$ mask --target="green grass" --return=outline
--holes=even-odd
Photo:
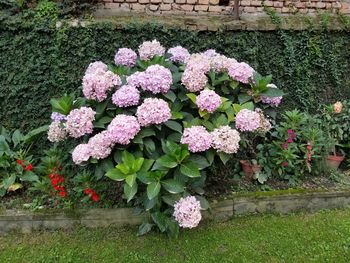
[[[136,237],[136,228],[120,228],[90,229],[80,228],[70,232],[61,231],[51,232],[38,232],[30,234],[10,234],[6,236],[0,237],[0,263],[15,262],[72,262],[76,263],[83,262],[168,262],[220,262],[350,262],[350,210],[334,210],[310,214],[303,214],[283,216],[256,216],[236,218],[228,222],[215,224],[211,223],[203,225],[197,229],[182,231],[179,238],[172,240],[160,234],[152,234],[142,237]]]

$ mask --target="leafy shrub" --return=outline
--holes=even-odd
[[[180,47],[169,49],[167,53],[160,43],[155,40],[151,42],[145,42],[138,48],[139,56],[131,49],[120,48],[115,57],[115,64],[107,65],[99,61],[90,64],[83,79],[83,97],[75,98],[67,95],[59,99],[52,99],[52,122],[49,128],[48,139],[54,142],[61,142],[67,137],[73,137],[80,143],[73,149],[72,158],[77,165],[85,165],[95,171],[95,178],[100,179],[105,175],[113,180],[124,182],[124,199],[150,213],[150,221],[140,226],[140,234],[147,232],[156,226],[159,230],[173,236],[177,234],[179,225],[183,227],[195,227],[201,218],[199,208],[208,209],[208,203],[203,197],[206,175],[205,171],[218,157],[224,164],[239,150],[240,134],[234,127],[243,132],[265,132],[272,127],[262,111],[267,109],[271,116],[275,116],[274,110],[281,101],[283,93],[271,83],[272,76],[262,77],[249,65],[221,55],[212,50],[197,54],[190,55],[188,51]]]

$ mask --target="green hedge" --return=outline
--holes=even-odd
[[[65,93],[75,92],[79,93],[84,70],[91,61],[100,60],[112,62],[116,49],[124,46],[136,49],[140,42],[156,38],[166,47],[181,45],[194,52],[212,48],[224,54],[249,63],[262,74],[273,74],[275,83],[288,94],[283,107],[289,109],[295,107],[313,111],[322,103],[333,102],[340,99],[350,99],[350,36],[349,32],[319,31],[289,31],[255,32],[244,31],[236,32],[192,32],[153,25],[132,25],[123,29],[117,29],[111,24],[97,23],[84,27],[64,27],[57,29],[44,23],[29,23],[23,24],[21,20],[9,22],[0,18],[0,100],[1,104],[0,123],[7,127],[29,129],[49,122],[50,110],[49,99],[54,96],[60,96]]]

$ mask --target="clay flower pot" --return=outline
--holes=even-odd
[[[245,176],[247,179],[252,180],[254,174],[261,171],[261,166],[257,164],[253,164],[248,160],[240,160],[240,163]]]
[[[326,158],[326,163],[327,167],[331,168],[332,169],[338,169],[341,163],[344,159],[346,157],[342,156],[332,155],[328,155]]]

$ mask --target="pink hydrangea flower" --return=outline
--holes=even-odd
[[[261,96],[261,101],[266,104],[268,104],[272,106],[276,106],[275,107],[279,106],[281,102],[283,97],[281,96],[275,97],[271,97]],[[270,88],[276,88],[278,87],[274,84],[268,84],[267,87]]]
[[[94,111],[89,107],[81,107],[80,109],[76,109],[72,110],[68,116],[67,115],[66,129],[70,136],[76,138],[78,138],[86,134],[92,133],[93,129],[93,121],[95,120],[95,116],[96,112]]]
[[[104,63],[100,61],[98,61],[90,63],[87,69],[86,70],[85,74],[88,74],[93,73],[97,71],[106,71],[108,70],[108,66]]]
[[[163,56],[165,52],[165,48],[156,40],[152,40],[154,41],[148,41],[144,42],[140,45],[138,50],[141,60],[147,61],[152,59],[153,57],[157,55],[159,56]]]
[[[202,52],[203,55],[209,57],[213,57],[219,55],[216,51],[215,49],[209,49],[204,52]]]
[[[170,89],[172,82],[172,75],[170,70],[162,66],[158,65],[151,65],[143,72],[136,72],[132,75],[127,78],[127,81],[130,86],[141,87],[143,90],[152,92],[154,94],[163,93],[167,93]]]
[[[62,141],[66,138],[67,134],[67,133],[64,128],[60,121],[53,121],[50,125],[48,131],[48,140],[52,142],[57,142]]]
[[[104,131],[95,135],[89,139],[88,144],[90,147],[90,155],[92,158],[99,159],[103,159],[109,156],[114,145],[111,136],[108,131]]]
[[[118,86],[122,84],[120,77],[112,72],[107,70],[104,66],[99,63],[95,62],[96,64],[89,66],[83,78],[83,93],[85,97],[92,100],[96,100],[100,102],[107,98],[107,94],[114,86]]]
[[[219,72],[228,71],[229,68],[233,65],[237,63],[237,62],[235,59],[231,58],[227,58],[226,56],[222,55],[218,55],[216,56],[210,57],[210,65],[212,70],[216,72]]]
[[[260,116],[258,112],[252,111],[247,109],[243,109],[237,113],[235,121],[236,121],[236,128],[240,130],[241,131],[253,131],[257,130],[260,126]]]
[[[218,128],[217,128],[212,132],[211,133],[213,141],[212,146],[215,149],[219,152],[223,152],[229,154],[237,153],[237,152],[239,148],[240,136],[239,132],[232,128],[228,126],[222,126]]]
[[[211,147],[212,143],[212,137],[210,133],[202,126],[193,126],[189,128],[185,128],[183,134],[181,138],[181,144],[187,144],[190,152],[202,152],[207,150]]]
[[[116,65],[120,65],[128,67],[132,67],[135,66],[137,58],[137,54],[132,49],[126,48],[119,48],[117,52],[114,59]]]
[[[221,98],[218,94],[211,90],[204,90],[200,92],[196,99],[196,104],[202,112],[203,111],[208,111],[209,113],[213,113],[221,104]]]
[[[171,61],[176,62],[184,63],[189,59],[190,55],[189,51],[187,49],[180,46],[175,46],[177,47],[170,48],[168,51],[169,54],[171,54],[170,59]]]
[[[138,89],[133,86],[128,85],[124,85],[113,94],[112,98],[112,102],[119,107],[127,107],[131,106],[138,105],[140,100],[140,93]]]
[[[51,116],[51,120],[54,121],[55,121],[59,122],[64,121],[66,120],[66,116],[57,112],[52,112]]]
[[[193,196],[187,196],[189,197],[182,198],[174,204],[174,211],[173,215],[175,219],[178,223],[180,227],[185,228],[193,228],[197,226],[201,220],[202,216],[200,211],[201,209],[200,202]]]
[[[159,124],[163,123],[167,121],[171,118],[171,111],[167,102],[161,99],[155,98],[148,98],[144,100],[144,101],[137,109],[136,115],[139,122],[141,126],[148,126],[152,124]]]
[[[109,125],[108,124],[107,130],[113,143],[117,143],[120,144],[125,145],[129,144],[132,139],[137,135],[140,130],[140,125],[135,117],[123,114],[120,114],[115,117]]]
[[[248,65],[248,64],[243,62],[239,63],[238,62],[234,64],[233,64],[229,67],[228,72],[230,77],[235,80],[243,83],[248,84],[250,79],[253,77],[254,72],[255,72],[253,68]]]
[[[196,92],[202,90],[205,86],[206,85],[208,80],[206,75],[204,75],[210,71],[210,60],[206,56],[198,54],[193,54],[188,60],[186,64],[186,67],[183,74],[181,79],[182,83],[186,88],[188,90],[192,92]]]
[[[80,144],[76,146],[72,153],[72,158],[74,163],[78,165],[82,164],[84,162],[88,161],[91,155],[91,149],[90,145],[86,144]]]

